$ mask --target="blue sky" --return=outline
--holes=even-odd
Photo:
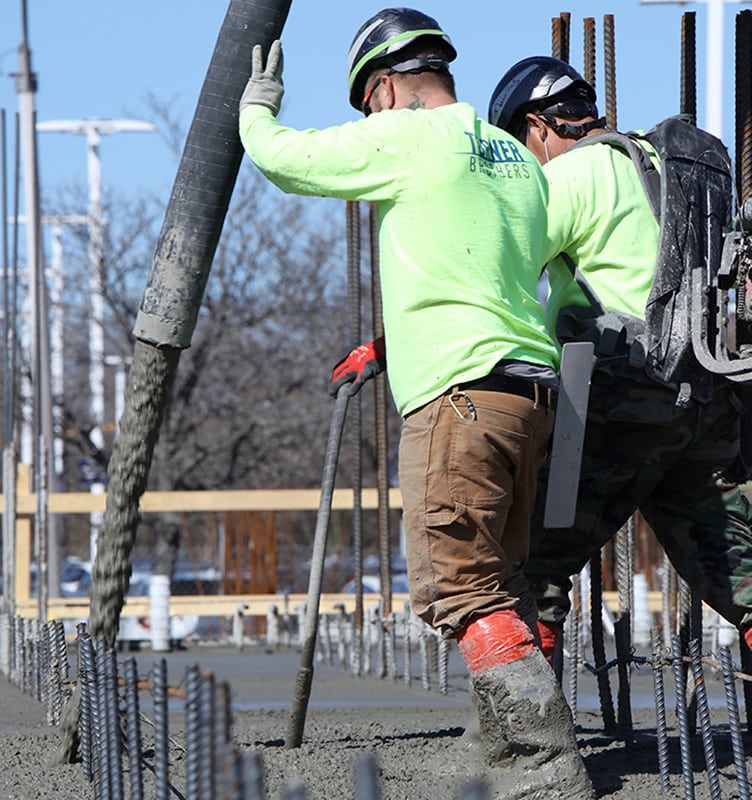
[[[187,131],[228,3],[217,0],[130,0],[126,3],[89,0],[27,0],[32,65],[39,78],[36,100],[38,120],[97,118],[148,118],[146,98],[149,93],[171,107]],[[572,14],[571,62],[582,67],[582,19],[590,15],[596,19],[599,58],[598,89],[602,89],[602,23],[605,12],[615,17],[618,114],[619,128],[647,127],[662,117],[678,111],[680,22],[683,10],[697,11],[698,110],[700,124],[704,122],[706,3],[640,4],[639,0],[570,0],[532,0],[526,3],[429,0],[415,6],[435,16],[452,38],[460,54],[454,66],[459,96],[485,112],[491,90],[509,65],[528,55],[550,52],[551,18],[566,10]],[[385,5],[379,2],[320,0],[315,3],[293,0],[284,33],[286,94],[280,120],[294,127],[322,127],[354,118],[355,112],[348,106],[344,63],[348,46],[360,23]],[[100,147],[104,189],[118,193],[152,193],[168,200],[177,165],[160,136],[152,133],[119,133],[104,138]],[[63,186],[86,183],[86,150],[84,136],[44,132],[39,136],[40,174],[44,196],[52,197]],[[17,68],[17,50],[21,37],[21,0],[3,0],[0,15],[0,107],[5,109],[11,123],[18,106],[12,74]],[[733,50],[735,14],[750,3],[727,2],[725,10],[724,138],[733,151]]]

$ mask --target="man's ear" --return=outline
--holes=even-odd
[[[529,128],[534,128],[541,142],[544,142],[548,134],[548,128],[537,115],[531,113],[527,113],[524,118],[528,124]]]

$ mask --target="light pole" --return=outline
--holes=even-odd
[[[102,181],[99,148],[102,135],[125,132],[153,132],[157,127],[152,123],[140,120],[81,119],[49,121],[37,123],[37,130],[41,132],[61,132],[86,135],[87,141],[89,206],[88,211],[89,230],[90,298],[89,331],[89,383],[91,420],[92,424],[91,437],[92,445],[99,450],[103,450],[104,442],[102,424],[104,420],[104,311],[103,288],[103,254]],[[93,564],[96,551],[96,538],[102,522],[102,512],[96,512],[91,515],[90,546],[90,557]],[[90,488],[92,494],[104,494],[105,486],[101,479],[95,479]]]
[[[724,33],[723,18],[725,3],[729,2],[739,4],[748,2],[748,0],[640,0],[641,4],[667,3],[686,5],[690,2],[704,2],[707,6],[706,61],[706,88],[705,92],[706,110],[705,130],[722,139],[723,127],[723,47]]]

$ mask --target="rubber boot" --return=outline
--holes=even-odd
[[[538,619],[537,624],[538,633],[540,637],[542,652],[548,663],[553,667],[557,649],[562,642],[563,638],[563,631],[561,625]]]
[[[460,650],[470,670],[473,704],[478,716],[479,735],[493,798],[501,800],[593,800],[595,793],[578,749],[571,713],[560,686],[527,625],[511,609],[499,611],[472,621],[457,637]]]

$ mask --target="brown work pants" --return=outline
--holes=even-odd
[[[444,395],[407,416],[403,423],[399,456],[400,484],[403,502],[410,594],[413,609],[419,616],[445,636],[452,636],[473,618],[506,608],[516,608],[521,617],[534,624],[536,616],[535,604],[522,571],[528,555],[531,512],[535,498],[537,474],[546,457],[555,416],[545,403],[502,392],[468,390],[466,394]]]

